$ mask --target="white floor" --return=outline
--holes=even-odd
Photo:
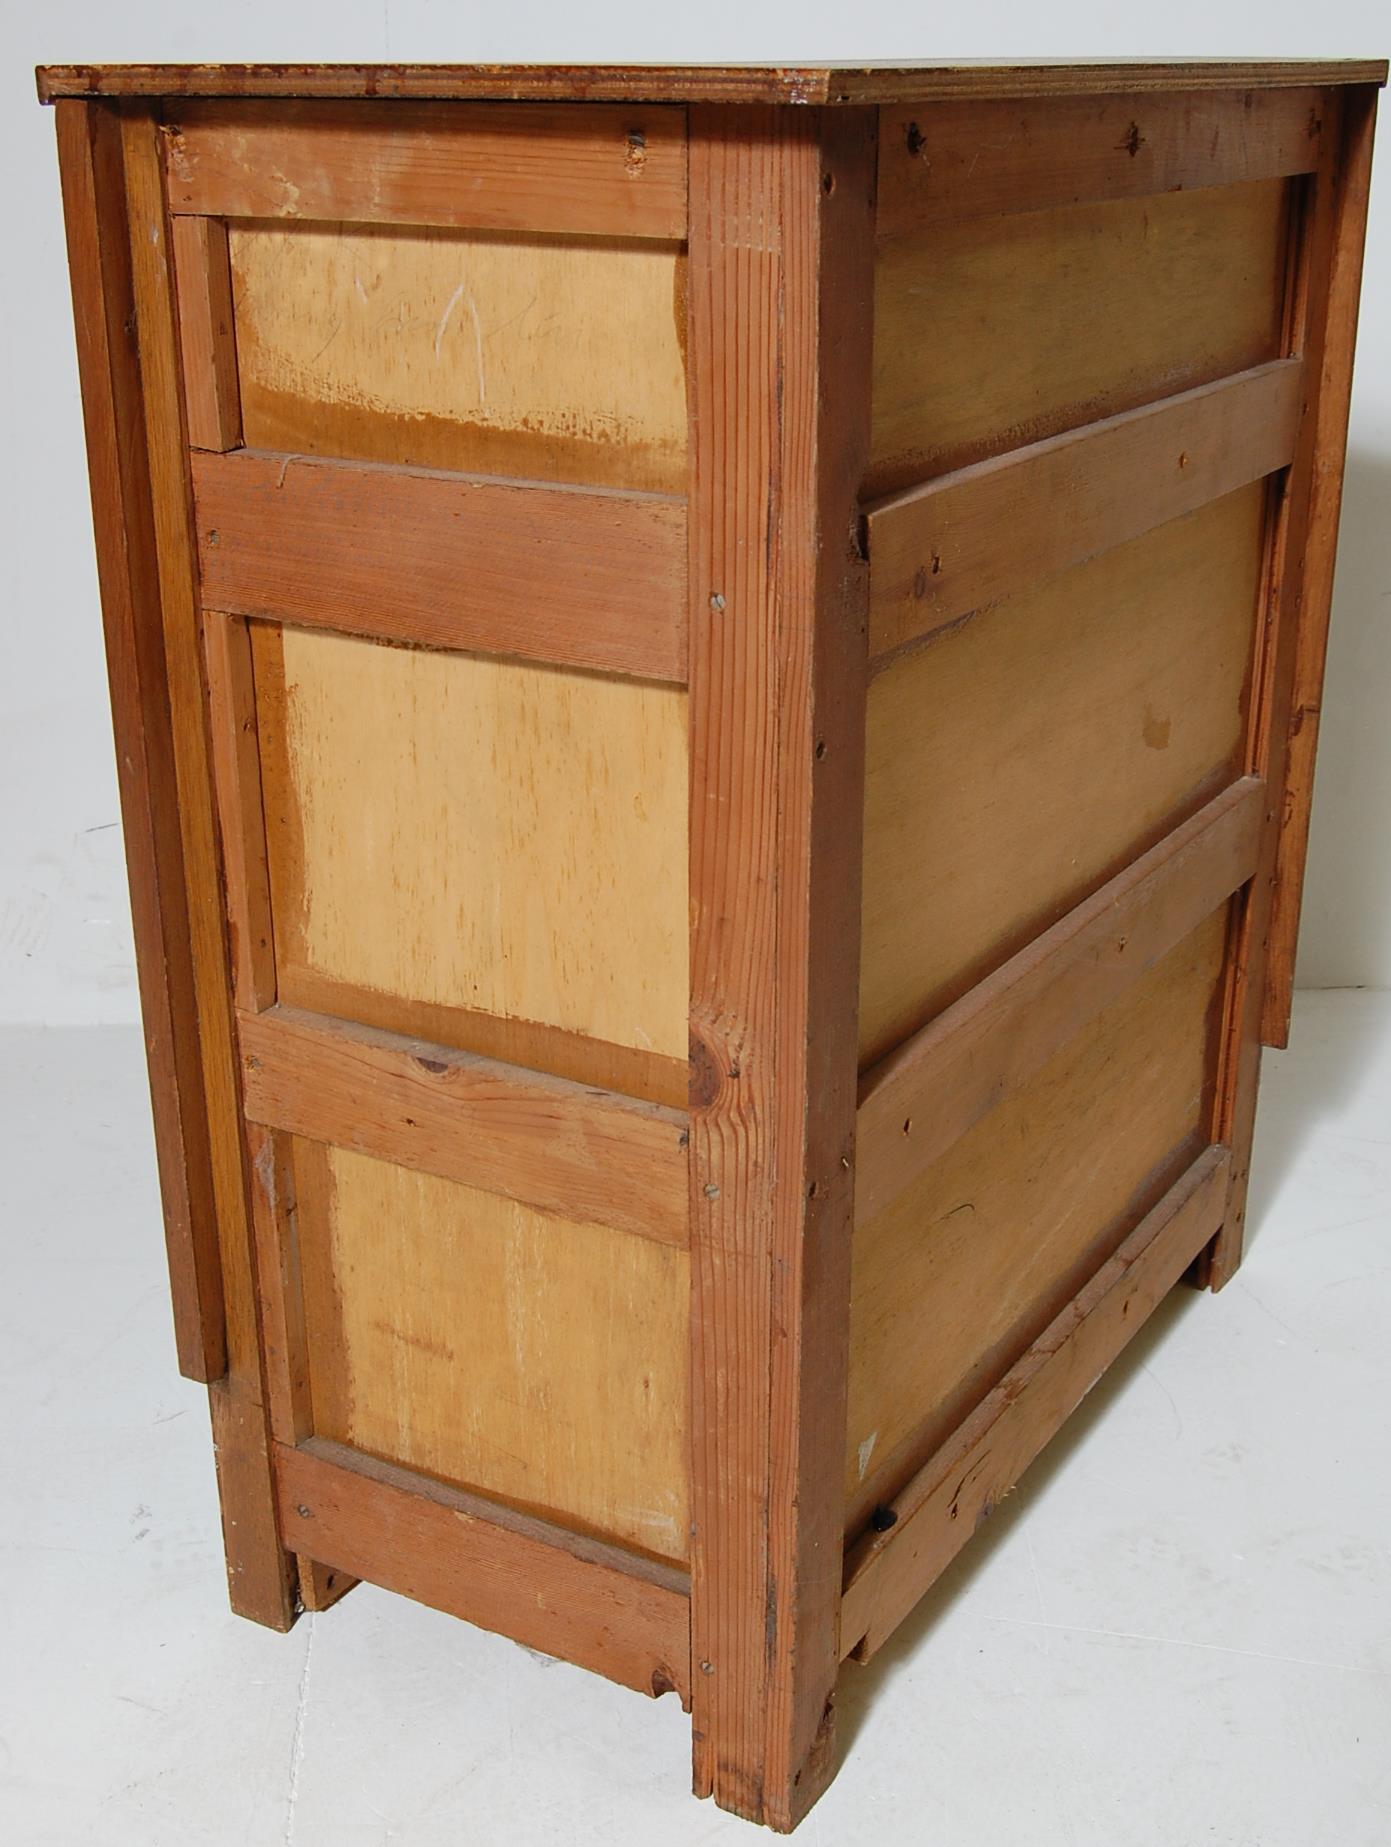
[[[799,1837],[813,1847],[892,1842],[969,1847],[1385,1847],[1391,1840],[1391,1441],[1391,993],[1301,995],[1293,1053],[1267,1058],[1249,1262],[1220,1299],[1181,1290],[878,1663],[847,1671],[842,1694],[843,1769]],[[226,1614],[204,1396],[173,1365],[138,1034],[112,1028],[0,1034],[4,1286],[1,1296],[0,1840],[8,1847],[353,1847],[752,1841],[746,1828],[687,1795],[688,1725],[672,1697],[654,1703],[367,1587],[280,1638]]]

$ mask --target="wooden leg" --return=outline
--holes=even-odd
[[[209,1388],[230,1602],[235,1613],[279,1631],[289,1631],[297,1614],[291,1556],[281,1548],[274,1497],[269,1439],[262,1406],[237,1396],[224,1381]]]

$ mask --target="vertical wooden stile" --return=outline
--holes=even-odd
[[[234,1609],[274,1628],[287,1628],[295,1617],[290,1559],[279,1543],[250,1221],[248,1176],[242,1139],[239,1081],[235,1052],[224,882],[215,816],[206,689],[199,635],[198,584],[180,371],[180,352],[156,111],[147,104],[121,105],[121,137],[129,218],[132,283],[138,339],[175,777],[188,883],[188,918],[227,1322],[227,1377],[211,1390],[231,1597]]]
[[[174,777],[140,368],[132,328],[131,262],[119,121],[110,107],[66,100],[57,105],[57,131],[126,857],[179,1364],[184,1375],[211,1384],[227,1371],[227,1339],[188,916],[188,890]]]
[[[691,891],[692,1621],[695,1789],[747,1818],[790,1830],[831,1774],[843,1525],[840,1473],[845,1421],[856,1054],[866,648],[867,572],[858,547],[858,499],[868,443],[875,119],[873,112],[710,108],[691,110],[689,351],[692,445],[690,537]]]
[[[1331,588],[1331,530],[1314,525],[1321,475],[1339,471],[1346,423],[1355,296],[1333,288],[1336,252],[1360,245],[1365,212],[1365,134],[1358,137],[1359,101],[1328,91],[1323,98],[1323,150],[1295,231],[1289,318],[1289,347],[1304,358],[1305,403],[1293,461],[1273,495],[1266,574],[1258,625],[1245,768],[1265,781],[1269,803],[1259,863],[1236,908],[1212,1138],[1233,1150],[1232,1179],[1225,1221],[1200,1267],[1200,1279],[1220,1289],[1240,1264],[1263,1034],[1272,1004],[1279,1012],[1290,982],[1273,939],[1296,669],[1310,621],[1327,621],[1313,605]]]
[[[1334,576],[1378,91],[1367,88],[1350,90],[1340,99],[1343,122],[1334,227],[1329,262],[1326,337],[1322,373],[1312,414],[1317,424],[1307,491],[1309,500],[1300,576],[1299,609],[1284,781],[1284,806],[1278,847],[1269,935],[1268,970],[1261,1037],[1266,1045],[1284,1047],[1288,1037]]]

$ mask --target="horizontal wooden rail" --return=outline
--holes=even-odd
[[[687,234],[685,110],[649,104],[570,106],[303,101],[181,102],[170,102],[165,137],[168,194],[171,212],[227,217],[379,223],[678,240]]]
[[[1077,1032],[1182,940],[1255,871],[1266,804],[1265,784],[1247,777],[1231,786],[862,1076],[856,1132],[856,1217],[863,1223],[885,1207],[987,1112],[1019,1088]]]
[[[679,1247],[687,1243],[686,1112],[632,1099],[400,1035],[279,1006],[265,1012],[239,1014],[245,1114],[252,1122],[431,1173],[582,1221],[603,1223]]]
[[[954,220],[1285,177],[1314,170],[1322,138],[1323,94],[1316,87],[1279,90],[1152,94],[941,102],[926,110],[906,105],[886,110],[881,115],[877,231],[882,238],[910,234]]]
[[[689,1704],[689,1580],[684,1572],[449,1487],[334,1442],[312,1437],[299,1446],[275,1445],[280,1530],[286,1547],[321,1564],[388,1589],[654,1696],[674,1690]]]
[[[842,1652],[866,1661],[876,1652],[1064,1422],[1220,1226],[1225,1209],[1230,1168],[1229,1150],[1209,1147],[893,1502],[894,1523],[868,1534],[849,1551],[842,1614]]]
[[[869,506],[865,514],[871,585],[870,651],[880,658],[1014,592],[1187,513],[1289,464],[1301,410],[1302,362],[1289,358],[1272,362],[955,471]]]
[[[204,607],[429,646],[504,655],[665,681],[684,681],[686,670],[686,509],[683,501],[659,496],[465,476],[437,471],[242,451],[229,454],[193,453],[192,464]]]

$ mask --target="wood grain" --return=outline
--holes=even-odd
[[[245,440],[251,448],[441,468],[474,473],[681,494],[686,489],[685,268],[680,246],[443,230],[263,222],[234,224],[230,237]]]
[[[305,1555],[297,1555],[298,1578],[301,1606],[307,1612],[321,1612],[330,1609],[360,1581],[337,1567],[324,1566]]]
[[[604,1535],[656,1557],[684,1561],[689,1545],[687,1324],[690,1262],[681,1248],[564,1214],[546,1213],[493,1193],[341,1149],[291,1138],[302,1283],[315,1432],[532,1512],[579,1532]]]
[[[1226,1055],[1220,1076],[1213,1137],[1232,1147],[1232,1186],[1222,1227],[1203,1269],[1215,1289],[1229,1281],[1241,1260],[1269,966],[1269,946],[1283,811],[1275,792],[1284,793],[1300,632],[1304,619],[1307,568],[1313,539],[1315,581],[1326,590],[1328,565],[1320,551],[1333,537],[1324,526],[1313,527],[1321,462],[1337,469],[1350,379],[1351,304],[1345,289],[1333,294],[1334,250],[1343,239],[1360,237],[1363,209],[1361,159],[1347,160],[1345,103],[1357,117],[1358,98],[1331,100],[1324,158],[1309,190],[1302,229],[1293,254],[1286,340],[1290,351],[1303,355],[1308,391],[1295,457],[1272,508],[1262,611],[1253,667],[1253,699],[1244,748],[1248,769],[1264,777],[1272,793],[1259,866],[1235,925],[1227,1005]]]
[[[1237,781],[862,1077],[856,1136],[856,1211],[866,1219],[885,1207],[988,1113],[1013,1095],[1045,1062],[1201,923],[1254,873],[1265,808],[1265,787],[1254,777]]]
[[[1285,771],[1285,784],[1268,942],[1266,985],[1261,1034],[1266,1045],[1287,1045],[1332,596],[1375,120],[1376,93],[1368,90],[1349,93],[1345,100],[1338,215],[1330,256],[1324,372],[1317,389],[1318,421],[1309,487],[1310,505],[1302,551],[1302,579]]]
[[[854,541],[854,514],[867,444],[874,122],[869,116],[712,110],[691,112],[690,357],[693,449],[691,497],[691,1124],[694,1787],[743,1816],[789,1830],[821,1792],[832,1768],[841,1513],[836,1485],[844,1406],[855,1056],[854,967],[862,806],[865,571]]]
[[[681,1247],[687,1244],[686,1113],[621,1097],[467,1053],[283,1007],[240,1017],[245,1108],[249,1120],[505,1195],[534,1207],[604,1224]]]
[[[1287,358],[961,469],[869,507],[866,519],[871,581],[870,644],[872,658],[922,638],[979,609],[1219,498],[1286,465],[1292,456],[1303,391],[1300,363]]]
[[[210,608],[413,644],[497,654],[679,683],[685,676],[685,508],[677,501],[607,491],[519,484],[417,470],[241,451],[231,455],[194,454],[193,475],[204,601]]]
[[[269,1421],[274,1441],[292,1446],[313,1437],[314,1431],[309,1349],[300,1258],[296,1180],[289,1137],[248,1122],[245,1133],[252,1180],[252,1211]],[[314,1611],[329,1608],[357,1582],[349,1574],[300,1553],[293,1558],[301,1607]]]
[[[205,217],[176,218],[171,225],[188,441],[195,448],[221,452],[236,448],[241,442],[241,415],[227,227],[221,220]]]
[[[36,75],[41,102],[63,95],[403,97],[573,101],[646,100],[685,103],[821,104],[848,105],[927,101],[959,97],[1059,96],[1343,84],[1385,84],[1386,60],[1214,60],[1057,60],[1005,62],[754,65],[447,64],[101,64],[41,66]]]
[[[870,1534],[848,1556],[842,1633],[846,1652],[863,1661],[872,1657],[1062,1425],[1188,1267],[1219,1224],[1225,1201],[1230,1156],[1226,1149],[1211,1146],[1193,1164],[892,1503],[896,1520],[883,1534]]]
[[[390,223],[683,240],[686,228],[685,118],[681,109],[652,106],[540,107],[454,104],[309,101],[268,103],[183,101],[167,106],[164,132],[171,211],[241,218]]]
[[[873,452],[866,492],[876,496],[1281,357],[1282,306],[1289,181],[1273,180],[1226,188],[1093,203],[993,218],[974,218],[879,242],[876,264]]]
[[[1322,91],[1312,87],[1218,93],[1188,91],[942,102],[923,112],[905,105],[886,109],[881,117],[877,232],[883,238],[971,217],[1040,210],[1104,200],[1245,183],[1303,173],[1316,167],[1322,122]]]
[[[414,1023],[415,1003],[485,1012],[517,1023],[522,1042],[503,1056],[545,1055],[555,1042],[532,1025],[580,1035],[671,1061],[687,1059],[686,694],[678,689],[461,655],[382,647],[360,640],[258,624],[253,637],[280,990],[286,1001],[318,1004],[295,980],[302,969],[376,996],[375,1025],[440,1038],[429,1021]],[[582,1077],[590,1077],[588,1054],[568,1044]]]
[[[272,1005],[276,998],[275,956],[251,644],[246,622],[216,612],[203,615],[204,650],[208,692],[210,742],[224,874],[234,999],[239,1007],[252,1012]]]
[[[1001,1377],[1205,1145],[1228,926],[1223,906],[885,1206],[870,1216],[857,1196],[851,1319],[849,1415],[843,1464],[846,1531],[856,1536],[875,1505],[889,1499]]]
[[[301,1269],[296,1181],[289,1137],[253,1121],[246,1125],[245,1138],[252,1181],[251,1198],[269,1420],[272,1436],[281,1443],[294,1444],[312,1435],[315,1429],[311,1394],[310,1361]]]
[[[226,1317],[228,1370],[224,1396],[238,1401],[223,1423],[226,1444],[240,1445],[240,1454],[222,1456],[219,1476],[234,1609],[272,1627],[285,1628],[294,1619],[291,1560],[276,1541],[248,1195],[232,1018],[231,983],[198,622],[197,584],[169,238],[154,114],[143,106],[129,106],[121,115],[122,150],[130,219],[131,272],[140,361],[177,800],[187,881],[189,930]]]
[[[420,1039],[581,1084],[685,1111],[689,1100],[689,1060],[602,1039],[590,1034],[462,1006],[413,999],[335,979],[301,963],[284,965],[279,975],[281,999],[301,1010]]]
[[[208,1383],[224,1375],[227,1364],[226,1326],[189,926],[184,851],[178,811],[159,599],[159,583],[139,360],[127,330],[134,307],[119,125],[109,110],[62,102],[56,122],[119,792],[178,1362],[183,1375]]]
[[[396,1592],[517,1640],[526,1646],[573,1662],[653,1697],[672,1690],[689,1699],[689,1600],[683,1574],[597,1544],[582,1546],[538,1521],[523,1521],[470,1496],[331,1443],[317,1441],[276,1451],[280,1507],[288,1532],[313,1555]]]
[[[870,683],[860,1024],[861,1059],[872,1064],[1052,925],[1239,775],[1264,530],[1264,490],[1258,483],[1046,581],[903,656]]]
[[[294,1560],[282,1547],[274,1490],[272,1443],[263,1406],[235,1388],[231,1374],[209,1384],[208,1395],[229,1603],[233,1613],[284,1634],[296,1621]]]

